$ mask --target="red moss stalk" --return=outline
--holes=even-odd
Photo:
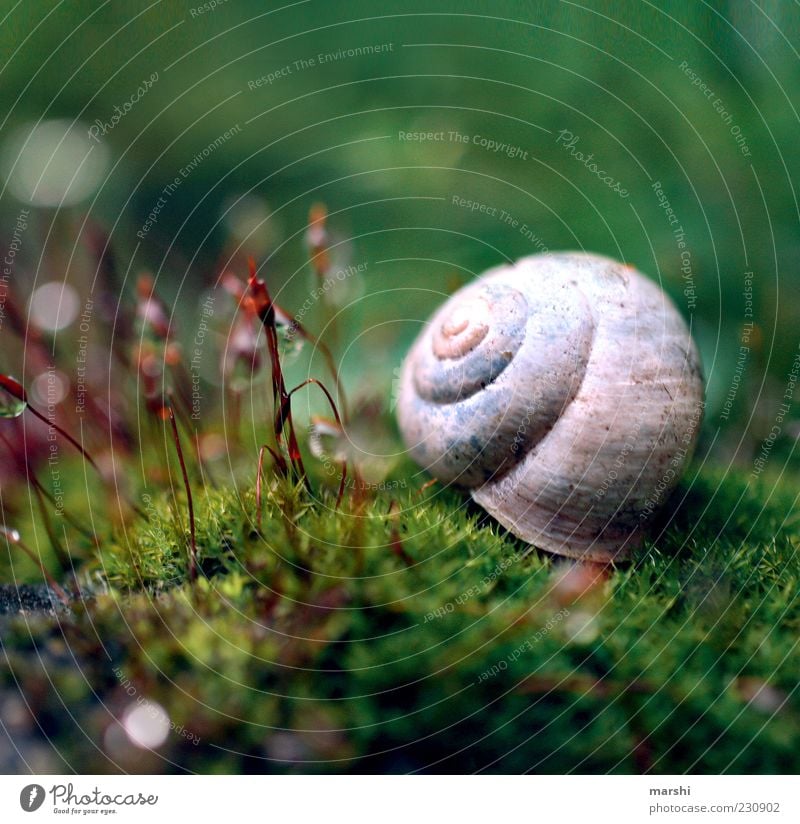
[[[312,385],[319,387],[326,397],[335,419],[336,423],[340,429],[343,429],[342,424],[342,420],[335,402],[332,396],[322,382],[314,378],[309,378],[291,390],[288,394],[286,400],[286,411],[280,410],[281,417],[291,418],[291,398],[294,393],[307,386]],[[337,510],[342,500],[346,483],[347,473],[347,460],[341,462],[341,468],[342,474],[336,501]],[[279,425],[276,420],[276,427]]]
[[[27,394],[22,384],[9,376],[0,374],[0,386],[19,401],[36,417],[67,439],[83,456],[91,465],[101,478],[103,477],[99,468],[87,450],[72,436],[57,424],[50,420],[31,405],[28,399]]]

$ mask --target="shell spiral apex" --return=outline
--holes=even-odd
[[[513,533],[542,549],[562,555],[598,561],[622,560],[641,539],[643,528],[677,483],[696,445],[703,409],[703,385],[697,351],[685,322],[661,288],[633,268],[595,254],[540,254],[491,270],[450,297],[435,314],[414,343],[403,365],[397,409],[400,429],[412,457],[441,481],[468,488],[476,502]]]

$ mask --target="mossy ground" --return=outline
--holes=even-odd
[[[595,585],[560,562],[525,547],[448,490],[405,487],[375,493],[358,508],[349,494],[340,512],[282,481],[267,488],[260,534],[254,520],[255,494],[209,490],[196,497],[201,578],[188,583],[186,514],[168,497],[153,499],[148,518],[106,543],[80,575],[96,592],[67,617],[20,616],[2,627],[2,704],[17,767],[58,771],[330,772],[485,771],[520,772],[794,772],[799,770],[800,561],[793,488],[734,474],[691,472],[651,540],[632,561]],[[133,747],[117,723],[138,699],[164,707],[174,729],[154,753]]]

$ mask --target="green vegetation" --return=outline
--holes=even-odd
[[[798,196],[798,3],[476,0],[353,0],[349,3],[236,0],[199,14],[201,4],[27,3],[1,3],[0,237],[0,375],[17,378],[49,420],[87,444],[101,471],[95,474],[60,436],[54,462],[52,432],[0,389],[0,758],[2,771],[279,771],[800,772],[798,437]],[[662,284],[691,326],[706,373],[706,416],[695,463],[633,562],[605,574],[530,551],[453,490],[425,486],[418,468],[378,457],[380,489],[348,489],[336,508],[337,460],[323,466],[308,444],[307,424],[332,410],[314,385],[293,399],[302,458],[311,475],[311,494],[266,456],[261,528],[254,489],[258,449],[275,440],[276,390],[263,333],[266,301],[250,306],[243,276],[251,256],[286,317],[279,334],[286,388],[319,376],[344,409],[336,378],[346,390],[356,452],[400,456],[389,403],[402,358],[432,309],[481,270],[546,249],[591,250],[632,264]],[[43,569],[14,543],[14,530],[59,583],[86,596],[56,613],[4,614],[4,597],[22,582],[28,605],[43,603]],[[164,410],[174,401],[194,501],[199,576],[192,581],[187,497]],[[145,707],[153,751],[135,745],[130,708]],[[323,241],[312,241],[315,207],[323,201],[330,216]],[[320,285],[330,273],[343,275],[329,294]],[[311,333],[287,339],[292,321]]]
[[[199,561],[204,574],[193,586],[186,582],[188,534],[180,512],[165,497],[152,502],[149,521],[127,530],[125,540],[107,544],[81,577],[96,595],[56,621],[39,616],[14,619],[3,628],[5,700],[16,683],[54,747],[45,764],[54,771],[79,763],[85,771],[366,771],[789,772],[799,769],[800,697],[797,693],[800,561],[793,490],[705,472],[677,492],[669,525],[628,564],[605,577],[526,549],[454,494],[437,488],[379,493],[353,511],[352,496],[334,513],[332,497],[315,504],[301,488],[274,481],[265,492],[262,532],[254,530],[255,495],[212,491],[197,500]],[[174,728],[155,754],[136,748],[116,726],[139,696],[164,708]],[[26,758],[25,723],[17,739]],[[79,717],[64,712],[77,705],[85,708]]]

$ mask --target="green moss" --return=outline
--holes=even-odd
[[[566,565],[525,547],[452,492],[401,488],[334,511],[331,497],[314,503],[301,488],[274,482],[265,492],[260,534],[255,525],[255,494],[211,490],[196,497],[199,561],[204,574],[193,586],[186,581],[188,534],[185,514],[171,498],[152,499],[147,519],[105,545],[82,576],[106,589],[64,621],[12,622],[5,634],[4,690],[10,691],[15,677],[63,758],[88,770],[299,771],[516,771],[567,772],[797,771],[800,704],[797,693],[800,560],[792,489],[774,482],[705,471],[686,482],[649,544],[601,585],[578,597],[560,580]],[[155,755],[133,748],[107,729],[141,695],[165,708],[175,729]]]

